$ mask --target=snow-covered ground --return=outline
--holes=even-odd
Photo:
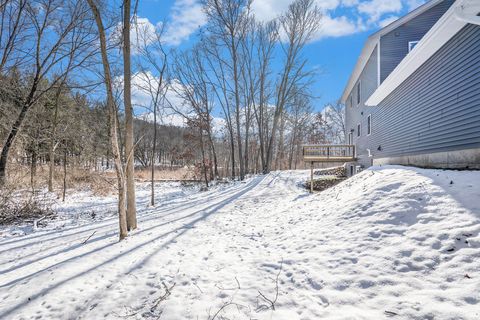
[[[298,184],[309,176],[308,171],[274,172],[268,175],[250,178],[246,182],[217,186],[204,193],[171,184],[159,191],[157,208],[148,208],[148,189],[143,187],[138,191],[139,227],[126,241],[118,242],[114,200],[78,195],[60,208],[61,216],[54,225],[23,236],[6,235],[0,242],[0,319],[284,319],[440,319],[480,319],[480,172],[427,170],[395,166],[371,168],[324,192],[310,195]]]

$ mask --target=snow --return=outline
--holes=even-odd
[[[205,192],[175,184],[160,186],[156,208],[148,207],[148,185],[140,185],[138,193],[139,228],[124,241],[118,243],[114,198],[94,198],[80,192],[59,208],[61,212],[58,222],[29,234],[15,237],[7,228],[0,245],[0,319],[250,319],[407,319],[479,319],[480,313],[480,172],[430,170],[397,166],[372,167],[324,192],[311,195],[299,185],[310,176],[308,171],[286,171],[251,177],[246,181],[216,186]],[[95,219],[88,217],[91,210],[99,214]]]

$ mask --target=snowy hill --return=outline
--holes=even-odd
[[[0,319],[40,318],[45,319],[158,319],[367,319],[480,319],[480,172],[428,170],[405,167],[387,166],[369,169],[321,193],[310,195],[298,185],[310,174],[306,171],[277,172],[251,178],[245,182],[216,187],[209,191],[200,193],[182,190],[180,186],[158,198],[158,208],[147,208],[148,188],[139,190],[139,229],[123,242],[117,243],[117,221],[114,216],[98,221],[76,219],[74,224],[40,231],[20,237],[7,236],[0,241]],[[65,205],[64,214],[71,210],[88,214],[89,210],[112,210],[115,199],[77,198],[75,204]]]

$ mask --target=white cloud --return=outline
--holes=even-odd
[[[335,17],[331,17],[328,15],[323,15],[320,28],[315,37],[315,41],[323,38],[332,37],[337,37],[349,35],[358,32],[361,28],[355,22],[351,21],[345,16]]]
[[[138,54],[138,48],[142,47],[145,45],[149,45],[155,41],[156,37],[156,31],[162,26],[159,24],[155,25],[148,20],[150,19],[136,16],[133,20],[130,27],[130,37],[132,53],[133,55]],[[115,27],[110,37],[110,41],[117,43],[121,43],[122,39],[122,23],[118,23]]]
[[[332,17],[329,12],[338,8],[346,2],[353,6],[355,0],[316,0],[315,3],[324,13],[322,19],[320,28],[313,40],[318,40],[329,37],[339,37],[355,33],[360,29],[356,22],[350,20],[346,16]],[[263,21],[271,20],[277,17],[287,10],[289,4],[293,2],[293,0],[254,0],[252,4],[252,9],[257,19]]]
[[[131,25],[131,41],[132,45],[137,46],[142,46],[145,44],[149,45],[155,40],[155,36],[156,30],[161,26],[159,25],[155,26],[150,22],[148,18],[136,17]]]
[[[168,21],[165,26],[164,32],[162,32],[161,41],[167,45],[176,46],[188,39],[190,35],[207,22],[206,14],[204,14],[202,5],[199,0],[176,0],[172,7]],[[156,33],[160,32],[163,25],[161,22],[153,23],[147,18],[135,17],[131,25],[131,30],[130,34],[133,54],[138,54],[138,48],[152,43],[157,40]],[[114,29],[111,36],[112,41],[120,41],[122,37],[122,25],[120,22]]]
[[[403,7],[401,0],[370,0],[372,1],[363,2],[358,5],[358,12],[368,15],[368,20],[370,23],[374,23],[378,21],[384,14],[391,13],[397,13],[401,11]]]
[[[333,10],[339,7],[341,3],[341,1],[339,0],[316,0],[315,3],[319,8],[325,11],[329,10]]]
[[[368,26],[377,25],[384,26],[393,20],[396,14],[401,12],[404,6],[411,10],[422,4],[426,0],[315,0],[315,3],[324,13],[321,29],[316,35],[315,40],[331,37],[338,37],[352,34],[366,30]],[[206,23],[207,19],[200,0],[175,0],[171,10],[169,21],[166,26],[166,31],[163,36],[164,43],[174,46],[178,45],[189,38],[198,28]],[[294,0],[253,0],[252,5],[252,10],[259,21],[267,21],[275,18],[287,10],[289,5]],[[150,33],[161,25],[154,25],[146,19],[138,20]],[[387,18],[381,19],[387,14]],[[336,16],[339,12],[341,16]],[[333,10],[336,14],[332,15]]]
[[[186,126],[186,120],[184,116],[189,116],[192,112],[189,107],[185,104],[183,100],[176,92],[182,90],[182,85],[176,81],[171,81],[168,85],[165,95],[166,99],[170,102],[159,106],[157,117],[157,122],[165,125]],[[132,76],[132,104],[137,108],[144,108],[152,111],[153,103],[153,98],[149,90],[151,87],[153,94],[158,86],[159,78],[155,76],[149,71],[145,73],[137,73]],[[140,118],[149,121],[153,121],[153,112],[151,111],[141,112]],[[121,84],[122,80],[120,77],[115,81]]]
[[[322,20],[320,29],[313,40],[319,40],[329,37],[339,37],[353,34],[364,31],[379,24],[383,26],[388,22],[393,21],[393,16],[402,11],[403,7],[402,1],[407,1],[405,5],[408,6],[414,5],[414,2],[422,2],[422,0],[321,0],[316,0],[315,3],[324,13]],[[270,20],[278,16],[288,9],[288,5],[294,0],[254,0],[252,4],[252,9],[255,15],[258,19],[263,21]],[[381,20],[388,13],[388,18]]]
[[[289,4],[291,4],[294,0],[254,0],[252,4],[252,9],[254,13],[256,18],[261,21],[266,21],[271,20],[277,17],[288,9]],[[341,0],[316,0],[315,3],[321,10],[325,12],[330,10],[334,10],[341,5]]]
[[[357,5],[358,5],[359,1],[360,0],[342,0],[342,5],[346,7],[351,7]]]
[[[422,5],[427,1],[425,0],[406,0],[406,4],[407,4],[408,11],[411,11],[415,9],[421,5]]]
[[[198,28],[206,23],[207,19],[202,7],[201,1],[196,0],[176,0],[172,8],[170,19],[165,32],[164,37],[165,42],[170,45],[178,45],[189,38],[191,34],[195,32]]]
[[[390,24],[395,21],[400,17],[397,16],[388,16],[387,18],[383,19],[379,22],[379,26],[383,28],[384,27]]]
[[[289,0],[279,0],[275,1],[269,0],[254,0],[251,6],[256,18],[260,21],[268,21],[273,19],[277,17],[288,8],[288,5],[293,1]]]

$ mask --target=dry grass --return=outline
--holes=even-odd
[[[92,190],[95,194],[102,195],[106,195],[112,193],[115,189],[115,174],[110,172],[105,172],[95,171],[87,169],[67,167],[67,176],[66,181],[67,189],[84,190]],[[48,165],[41,165],[37,166],[34,183],[32,187],[30,167],[19,164],[9,164],[8,169],[8,188],[17,190],[24,189],[37,190],[47,188],[48,178]],[[53,184],[54,191],[60,196],[63,189],[63,167],[57,166],[54,171]]]
[[[185,167],[181,167],[177,168],[156,168],[154,174],[154,180],[191,180],[195,179],[194,173],[193,169]],[[151,168],[137,168],[135,171],[135,177],[140,181],[150,181],[151,177]]]
[[[76,168],[67,167],[67,177],[66,182],[68,190],[89,190],[98,196],[107,195],[116,191],[116,175],[113,170],[107,171],[97,171],[90,169]],[[17,190],[27,189],[28,190],[37,190],[47,188],[48,176],[48,165],[41,165],[37,166],[33,187],[31,181],[30,166],[12,163],[8,167],[8,189]],[[195,179],[193,168],[181,167],[164,168],[159,166],[155,171],[154,176],[154,180],[191,180]],[[54,173],[53,186],[56,193],[60,197],[63,190],[63,167],[57,166]],[[135,171],[135,179],[140,182],[146,182],[151,180],[151,172],[149,168],[137,168]]]
[[[37,166],[32,187],[30,166],[12,163],[8,167],[8,174],[7,185],[0,189],[0,224],[14,224],[18,222],[32,221],[44,217],[51,218],[55,216],[55,212],[51,209],[56,198],[61,199],[63,191],[63,167],[57,166],[54,173],[53,185],[56,196],[46,192],[48,181],[49,165],[41,165]],[[98,196],[104,196],[115,193],[117,184],[115,171],[97,171],[89,169],[67,167],[67,175],[66,182],[68,193],[79,191],[89,191]],[[193,180],[193,170],[183,168],[158,168],[155,172],[155,180]],[[150,169],[136,169],[135,177],[138,182],[150,181]]]

